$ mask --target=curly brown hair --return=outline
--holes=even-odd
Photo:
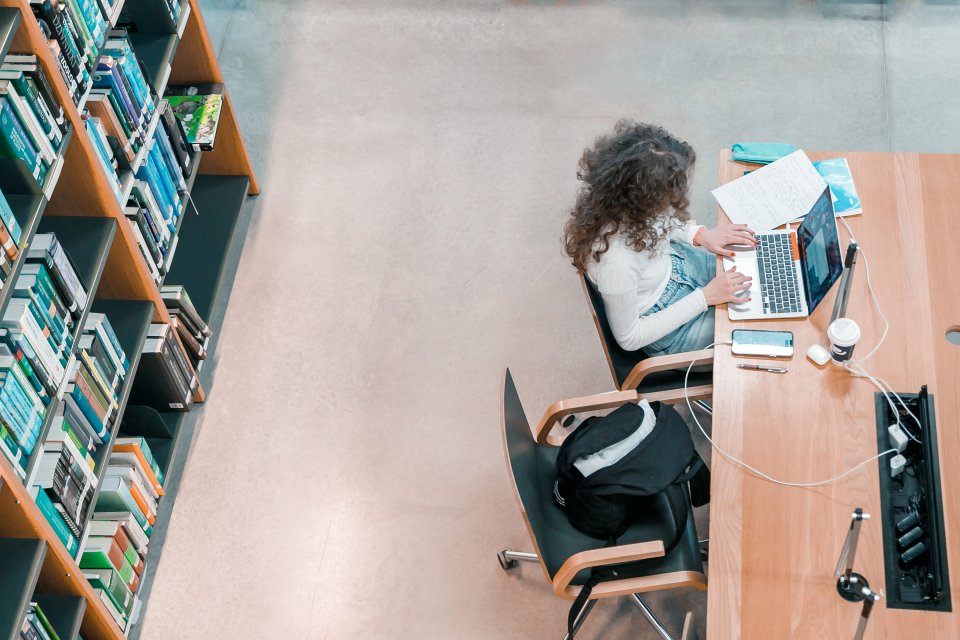
[[[615,125],[613,133],[599,137],[591,148],[587,148],[580,159],[577,177],[584,182],[564,229],[565,251],[579,271],[584,271],[590,259],[597,260],[609,247],[609,238],[618,232],[626,236],[628,245],[638,251],[655,247],[670,229],[679,227],[689,219],[687,190],[689,170],[695,162],[696,154],[689,144],[676,138],[659,126],[622,120]]]

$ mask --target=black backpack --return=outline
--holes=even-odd
[[[555,502],[564,510],[571,525],[586,535],[605,541],[609,547],[642,515],[643,503],[651,497],[661,493],[667,498],[673,518],[675,535],[669,542],[665,541],[665,552],[669,553],[680,541],[686,528],[688,513],[685,485],[687,485],[693,506],[701,506],[709,501],[709,472],[695,449],[686,423],[671,406],[655,403],[627,403],[606,416],[589,418],[564,440],[556,459],[554,493]],[[573,624],[594,586],[611,575],[595,571],[580,593],[571,610],[568,625],[572,637]],[[633,443],[648,411],[655,422],[650,432],[638,442]],[[591,467],[586,478],[576,464],[588,461]]]

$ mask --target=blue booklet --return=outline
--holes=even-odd
[[[863,213],[861,202],[856,191],[853,179],[846,158],[841,158],[832,159],[813,162],[814,166],[829,186],[831,191],[836,216],[843,216],[854,215]]]

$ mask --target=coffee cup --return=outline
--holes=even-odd
[[[854,348],[861,336],[861,332],[859,327],[856,322],[848,318],[841,318],[832,322],[828,327],[827,334],[830,342],[832,359],[839,364],[844,364],[852,358]]]

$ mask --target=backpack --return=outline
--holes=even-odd
[[[672,541],[665,541],[665,553],[669,553],[681,540],[686,529],[688,513],[685,485],[687,485],[693,506],[701,506],[709,501],[709,472],[694,447],[688,426],[672,406],[644,401],[623,405],[606,416],[589,418],[564,440],[557,457],[555,469],[554,498],[557,505],[564,510],[571,525],[584,534],[605,541],[609,547],[642,515],[643,504],[649,497],[663,493],[670,506],[675,532]],[[610,571],[592,571],[591,579],[583,587],[570,612],[568,627],[571,639],[575,621],[595,585],[613,576]]]

